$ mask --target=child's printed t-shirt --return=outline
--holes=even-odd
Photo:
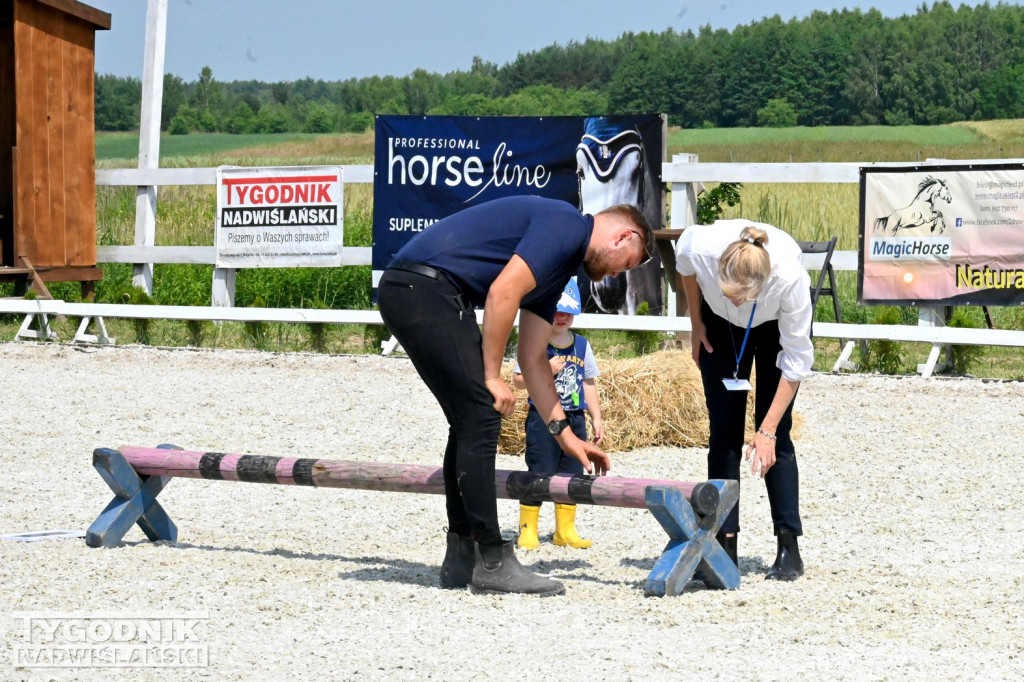
[[[547,357],[563,356],[566,362],[554,380],[556,391],[559,397],[563,411],[582,411],[588,409],[583,389],[583,381],[598,376],[600,372],[591,348],[585,337],[571,331],[573,343],[563,348],[558,348],[549,343],[547,347]],[[515,373],[522,373],[518,361],[514,369]],[[528,403],[533,404],[532,398]]]

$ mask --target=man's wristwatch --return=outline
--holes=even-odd
[[[565,428],[569,426],[569,419],[563,419],[561,420],[552,420],[547,425],[548,431],[554,436],[560,435]]]

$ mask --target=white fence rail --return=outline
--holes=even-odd
[[[17,314],[80,317],[225,321],[259,321],[293,323],[366,324],[383,325],[379,312],[374,310],[294,309],[262,308],[221,308],[201,306],[180,306],[74,303],[57,300],[4,300],[0,306],[0,312]],[[900,325],[868,325],[815,322],[814,337],[831,338],[852,338],[938,344],[958,344],[1000,346],[1024,346],[1024,331]],[[649,331],[688,333],[692,330],[689,317],[628,316],[597,314],[582,314],[575,317],[574,327],[584,329]],[[483,312],[477,310],[478,321],[482,322]]]
[[[75,340],[97,340],[85,334],[89,318],[169,319],[174,320],[245,321],[379,325],[383,323],[378,310],[342,310],[247,308],[70,303],[58,300],[5,300],[0,307],[0,311],[41,317],[45,328],[47,317],[60,315],[84,318]],[[1024,347],[1024,331],[897,325],[861,325],[818,322],[813,326],[816,337],[926,343],[938,348],[947,344],[955,344]],[[692,330],[689,317],[668,317],[583,314],[577,316],[574,326],[581,329],[630,330],[687,333]],[[853,347],[853,341],[849,341],[832,369],[836,371],[842,368]],[[34,338],[51,338],[51,333],[47,327]],[[482,323],[483,311],[476,311],[478,322]],[[930,358],[933,368],[937,358]]]

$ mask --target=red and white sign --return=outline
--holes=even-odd
[[[343,192],[342,169],[339,165],[313,167],[217,168],[216,266],[223,268],[268,267],[336,267],[342,264],[343,236]]]

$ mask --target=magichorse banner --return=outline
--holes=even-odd
[[[1024,305],[1024,164],[988,164],[861,168],[861,205],[858,295],[861,304],[993,305]]]
[[[374,287],[395,253],[412,237],[440,219],[474,205],[510,195],[537,195],[564,200],[591,214],[618,203],[637,204],[656,230],[663,226],[661,166],[664,155],[664,121],[661,115],[566,117],[377,116],[375,134],[373,244],[372,259]],[[587,310],[632,314],[645,301],[653,314],[660,314],[663,300],[660,266],[656,259],[645,267],[588,285],[583,277],[580,286],[591,294]]]

